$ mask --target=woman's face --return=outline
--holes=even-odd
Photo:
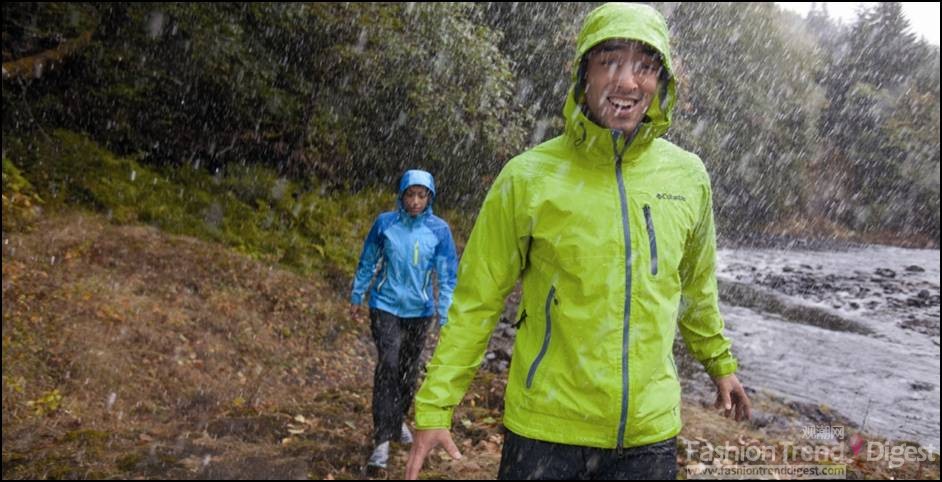
[[[403,206],[407,213],[412,216],[417,216],[425,210],[429,202],[429,191],[425,186],[413,185],[406,189],[402,199]]]

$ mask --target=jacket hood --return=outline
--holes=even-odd
[[[667,132],[671,124],[671,114],[676,101],[676,87],[669,46],[669,31],[665,20],[659,12],[647,5],[618,3],[608,3],[597,8],[588,14],[577,40],[577,53],[572,66],[572,85],[569,91],[564,109],[566,124],[565,133],[579,150],[586,151],[590,158],[610,163],[614,157],[616,148],[628,159],[649,143]],[[579,87],[580,65],[585,54],[598,44],[614,39],[639,41],[655,49],[661,56],[661,61],[666,74],[662,80],[646,114],[631,142],[628,152],[624,152],[625,142],[631,133],[621,133],[596,124],[583,113],[581,105],[584,101],[584,94]]]
[[[423,214],[432,212],[432,206],[436,193],[434,179],[432,175],[428,172],[423,170],[407,170],[402,176],[400,180],[397,201],[397,205],[400,211],[404,213],[404,208],[402,205],[402,198],[405,192],[410,186],[417,185],[425,187],[429,189],[431,196],[427,207]]]

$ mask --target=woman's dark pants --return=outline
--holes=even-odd
[[[420,359],[426,336],[432,317],[410,318],[401,318],[384,311],[371,308],[370,315],[372,336],[377,348],[378,356],[374,377],[372,409],[374,430],[373,441],[375,445],[392,440],[399,440],[402,423],[410,408],[416,391],[416,382],[420,368]]]

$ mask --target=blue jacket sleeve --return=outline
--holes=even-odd
[[[456,250],[450,229],[446,223],[440,233],[440,239],[436,248],[435,259],[435,267],[437,274],[439,290],[437,311],[439,315],[439,324],[443,326],[447,323],[447,314],[451,304],[453,294],[457,281],[457,266],[458,264]]]
[[[377,218],[372,227],[364,242],[354,280],[350,302],[355,305],[361,305],[365,292],[369,286],[375,273],[376,266],[381,257],[382,249],[381,223],[380,218]]]

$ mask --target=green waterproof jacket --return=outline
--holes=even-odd
[[[453,303],[425,381],[416,397],[416,424],[419,429],[450,428],[453,412],[478,369],[507,295],[522,276],[523,295],[505,399],[504,426],[521,436],[558,443],[605,448],[640,446],[668,439],[680,432],[680,387],[671,351],[677,324],[688,348],[714,378],[734,373],[737,368],[718,308],[715,272],[715,235],[709,177],[700,158],[660,138],[668,129],[676,92],[673,74],[657,93],[636,136],[628,143],[622,134],[592,123],[577,105],[575,87],[570,90],[565,108],[566,132],[508,161],[486,197],[461,260]],[[589,14],[579,38],[575,71],[581,57],[596,44],[609,39],[640,40],[659,51],[668,74],[672,74],[666,23],[651,7],[608,3]]]

